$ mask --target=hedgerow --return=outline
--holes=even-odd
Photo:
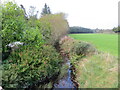
[[[2,53],[9,53],[2,63],[3,70],[2,77],[2,84],[3,88],[25,88],[30,86],[38,82],[44,82],[45,80],[50,78],[60,71],[60,68],[62,60],[61,56],[59,54],[54,47],[54,43],[60,39],[60,37],[66,34],[68,28],[68,24],[62,14],[59,14],[41,17],[41,18],[39,21],[37,18],[33,19],[30,18],[26,19],[24,15],[24,11],[18,6],[14,3],[13,2],[9,2],[2,5],[2,11],[3,15],[2,16],[3,18],[2,23],[2,27],[1,34],[3,43],[2,44],[2,49],[3,47]],[[17,42],[18,41],[24,43],[24,45],[20,47],[13,51],[9,51],[8,44],[15,42]],[[55,25],[54,23],[55,20]]]
[[[62,60],[62,58],[60,56],[52,46],[45,45],[38,48],[30,46],[28,47],[25,46],[20,49],[13,52],[12,53],[7,60],[3,62],[3,68],[4,66],[3,75],[2,81],[4,89],[5,88],[25,88],[33,84],[39,82],[37,81],[41,82],[52,77],[54,75],[59,72]]]

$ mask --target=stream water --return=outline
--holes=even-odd
[[[64,64],[67,64],[69,66],[66,76],[65,75],[62,79],[58,80],[55,84],[54,82],[54,86],[53,90],[55,90],[57,88],[71,88],[76,90],[76,88],[74,84],[71,79],[71,71],[70,67],[71,69],[70,61],[68,59],[67,62]]]

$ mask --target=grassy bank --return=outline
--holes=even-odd
[[[95,55],[84,58],[77,62],[76,62],[75,66],[76,70],[76,80],[77,80],[79,84],[79,88],[117,88],[118,86],[118,68],[117,59],[113,57],[108,54],[97,54],[99,55]]]
[[[111,34],[111,37],[109,34],[72,34],[70,36],[80,40],[76,40],[68,38],[66,40],[62,40],[64,41],[61,47],[63,47],[63,50],[70,54],[70,59],[72,64],[75,68],[75,70],[73,70],[73,73],[76,77],[76,79],[75,79],[78,83],[79,84],[79,88],[117,88],[118,86],[118,58],[114,55],[117,55],[116,51],[115,53],[114,51],[114,47],[118,45],[116,44],[119,42],[115,42],[117,37]],[[97,44],[95,45],[99,45],[99,41],[102,43],[99,48],[94,48],[94,46],[92,44],[83,42],[87,40],[92,40]],[[113,51],[114,53],[106,53],[106,50],[109,52],[109,49]],[[100,48],[103,49],[102,52],[99,52]],[[107,41],[108,39],[108,43],[104,43]],[[103,37],[105,39],[102,39]],[[81,40],[83,41],[78,41]],[[111,46],[108,45],[110,44]],[[104,46],[107,45],[109,46]],[[86,37],[84,36],[86,35]],[[97,37],[98,35],[98,39]],[[102,38],[100,38],[101,36]],[[105,49],[103,48],[107,48]]]
[[[95,45],[95,47],[99,50],[104,52],[109,53],[115,56],[118,56],[118,35],[116,34],[72,34],[68,35],[75,39],[89,42],[94,45]]]

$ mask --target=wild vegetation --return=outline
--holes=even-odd
[[[120,26],[116,27],[115,26],[112,30],[116,33],[119,33],[120,31]]]
[[[72,54],[73,52],[72,50],[71,55],[71,60],[72,64],[75,68],[75,70],[73,70],[73,74],[76,76],[76,80],[79,85],[80,88],[117,88],[118,86],[118,54],[117,50],[118,50],[117,46],[118,44],[117,39],[117,35],[99,34],[71,34],[70,36],[81,41],[81,42],[86,41],[92,43],[93,45],[87,45],[84,43],[79,43],[75,44],[75,46],[73,45],[74,54]],[[104,53],[108,50],[114,51],[112,52],[108,51],[108,53]],[[93,54],[84,54],[88,51],[90,51],[88,52]],[[94,45],[96,45],[96,49],[92,46]],[[78,53],[81,51],[82,51],[82,53]],[[98,44],[99,47],[97,47]],[[81,47],[80,48],[80,49],[77,48]],[[97,48],[99,50],[96,50]],[[110,43],[110,48],[109,46]],[[76,49],[74,49],[75,48],[76,46]],[[93,44],[92,42],[93,40]],[[87,47],[89,46],[89,48]],[[84,49],[85,47],[85,51]],[[88,49],[90,48],[90,50]],[[114,44],[116,45],[113,45]]]
[[[52,82],[49,82],[51,78],[56,76],[59,74],[61,75],[57,78],[63,78],[67,71],[69,66],[64,64],[69,57],[72,67],[72,73],[75,77],[75,82],[77,82],[80,88],[118,88],[118,63],[117,65],[118,60],[117,55],[118,57],[118,36],[115,34],[71,34],[67,36],[66,34],[71,30],[70,33],[92,33],[95,31],[90,29],[79,27],[70,27],[70,29],[64,13],[60,13],[52,14],[50,7],[45,4],[41,14],[40,18],[37,17],[38,11],[35,10],[35,7],[31,6],[28,13],[26,11],[23,5],[20,7],[16,4],[12,2],[8,2],[3,4],[2,5],[2,28],[1,32],[2,42],[2,58],[3,60],[0,69],[2,69],[2,86],[4,89],[9,88],[26,88],[38,85],[38,89],[39,88],[48,88],[48,87],[52,88]],[[39,85],[42,81],[44,83],[46,80],[48,84],[44,84]],[[14,43],[20,43],[19,44]]]
[[[63,41],[61,46],[64,52],[70,55],[69,56],[69,57],[74,68],[73,69],[73,74],[76,78],[75,77],[75,82],[77,82],[79,88],[117,88],[118,86],[118,58],[113,55],[109,54],[110,53],[101,52],[94,47],[94,46],[89,43],[84,41],[75,40],[69,37],[62,39],[62,41]],[[74,37],[76,35],[77,37],[78,33],[77,36],[75,33]],[[81,34],[80,34],[81,36],[83,35]],[[80,39],[82,40],[82,38]]]
[[[64,14],[46,14],[44,15],[39,19],[33,14],[26,15],[25,12],[24,8],[25,7],[21,8],[14,3],[12,2],[7,2],[2,5],[2,19],[3,17],[2,24],[2,31],[1,29],[2,37],[2,46],[3,60],[2,64],[3,68],[2,77],[2,87],[5,88],[26,88],[38,82],[42,82],[49,79],[58,73],[60,70],[61,63],[63,62],[61,57],[59,53],[56,50],[54,46],[55,43],[58,42],[59,38],[66,33],[68,29],[68,25],[67,21],[64,17]],[[9,44],[14,42],[18,42],[25,43],[21,46],[8,47]],[[34,11],[34,6],[33,9],[30,9]],[[14,48],[14,50],[11,49]]]
[[[75,74],[76,76],[76,80],[78,81],[80,89],[81,88],[118,88],[118,62],[117,58],[114,57],[109,54],[103,53],[99,54],[98,54],[90,56],[80,59],[75,63],[74,63],[76,70]]]
[[[52,45],[56,44],[56,41],[57,43],[60,39],[62,37],[67,34],[69,26],[68,27],[68,23],[66,19],[65,18],[65,14],[63,13],[58,13],[60,14],[56,14],[52,15],[54,14],[48,15],[46,15],[40,18],[40,22],[42,23],[43,26],[44,24],[43,29],[45,30],[42,31],[43,37],[44,35],[48,43],[52,44]],[[50,34],[48,36],[45,34]]]

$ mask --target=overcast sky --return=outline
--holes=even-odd
[[[28,11],[29,6],[35,6],[39,12],[40,14],[43,7],[44,7],[45,2],[50,8],[52,13],[54,13],[63,12],[67,14],[67,19],[69,23],[70,26],[80,26],[93,29],[97,28],[102,29],[112,29],[114,27],[118,26],[118,1],[120,0],[15,0],[18,4],[18,5],[22,4]]]

